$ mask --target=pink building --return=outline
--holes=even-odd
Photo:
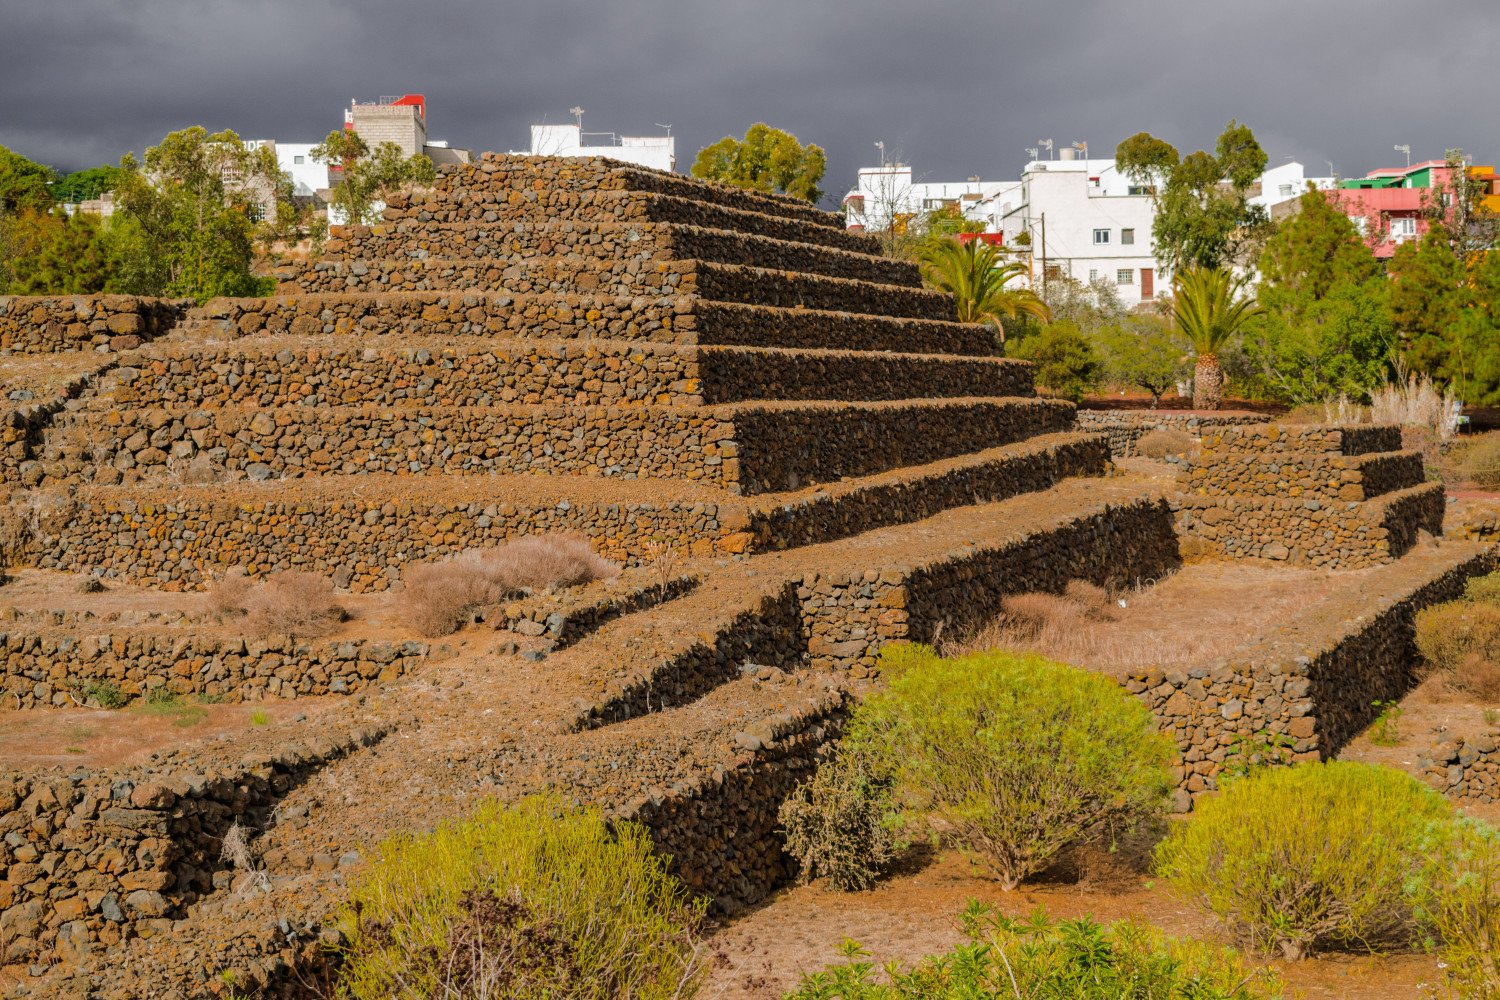
[[[1363,178],[1342,181],[1337,188],[1325,192],[1327,197],[1354,222],[1377,257],[1390,259],[1399,243],[1418,238],[1427,231],[1429,224],[1424,210],[1438,199],[1446,205],[1456,169],[1443,160],[1430,160],[1403,168],[1385,168],[1373,171]]]

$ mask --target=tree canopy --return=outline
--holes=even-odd
[[[0,213],[14,214],[29,210],[45,212],[53,205],[53,197],[47,185],[55,179],[55,172],[49,167],[35,162],[0,145]]]
[[[111,165],[102,165],[70,173],[52,184],[51,194],[55,202],[73,204],[98,198],[105,192],[115,190],[119,183],[121,172],[119,167]]]
[[[349,224],[369,224],[376,220],[376,205],[397,191],[414,186],[429,185],[435,180],[435,167],[428,157],[420,153],[407,157],[396,143],[388,142],[378,144],[373,151],[359,135],[352,131],[336,129],[311,151],[315,160],[340,168],[341,173],[332,190],[331,206],[339,208]]]
[[[1199,150],[1180,158],[1175,147],[1147,133],[1138,133],[1119,144],[1116,151],[1116,167],[1138,185],[1146,186],[1156,204],[1153,234],[1156,258],[1170,271],[1193,265],[1212,269],[1236,262],[1255,241],[1267,223],[1264,210],[1249,204],[1249,191],[1264,170],[1268,158],[1249,128],[1232,119],[1219,138],[1213,154]]]
[[[757,122],[748,129],[743,140],[728,136],[700,150],[691,169],[693,177],[718,181],[753,190],[788,194],[816,203],[824,194],[818,186],[826,169],[826,158],[823,149],[813,144],[802,145],[794,135]]]

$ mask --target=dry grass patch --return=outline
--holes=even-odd
[[[1183,431],[1169,428],[1162,428],[1150,432],[1139,438],[1134,447],[1135,454],[1154,459],[1163,459],[1170,455],[1184,455],[1198,451],[1199,444],[1197,439]]]
[[[228,571],[210,587],[207,597],[209,609],[222,618],[243,615],[245,633],[257,637],[278,633],[315,637],[331,634],[349,617],[347,610],[339,603],[331,580],[319,574],[301,571],[287,571],[273,574],[254,586],[241,568]]]
[[[596,554],[586,539],[570,533],[520,537],[494,548],[466,550],[453,558],[439,563],[418,564],[405,569],[405,612],[407,620],[420,634],[433,637],[451,633],[473,618],[476,611],[522,593],[579,585],[616,576],[620,568]]]

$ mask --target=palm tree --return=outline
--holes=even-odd
[[[943,238],[934,240],[923,250],[921,265],[924,280],[931,286],[955,296],[957,319],[961,322],[993,322],[997,329],[1000,343],[1004,345],[1005,333],[1002,320],[1028,315],[1050,323],[1052,315],[1046,303],[1028,287],[1006,288],[1010,280],[1030,272],[1025,265],[1004,262],[992,246],[978,239],[961,242],[954,239]]]
[[[1246,279],[1236,278],[1228,268],[1206,268],[1194,265],[1178,271],[1175,280],[1175,293],[1172,306],[1175,326],[1190,344],[1196,356],[1193,396],[1194,409],[1215,410],[1221,405],[1223,376],[1217,355],[1220,348],[1236,334],[1259,309],[1252,299],[1239,296]]]

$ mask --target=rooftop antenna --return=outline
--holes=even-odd
[[[672,136],[671,135],[671,130],[673,126],[671,124],[653,123],[658,127],[665,129],[668,137]]]
[[[582,117],[586,110],[580,106],[574,106],[569,109],[569,113],[575,117],[575,121],[581,132],[581,121]]]
[[[880,165],[882,168],[886,165],[885,152],[885,145],[884,141],[876,140],[873,145],[880,151]]]
[[[1406,165],[1409,169],[1411,161],[1411,148],[1410,144],[1397,144],[1393,147],[1395,151],[1406,153]]]
[[[1047,149],[1049,153],[1049,160],[1053,158],[1052,153],[1054,146],[1054,140],[1050,138],[1038,139],[1038,146]]]

